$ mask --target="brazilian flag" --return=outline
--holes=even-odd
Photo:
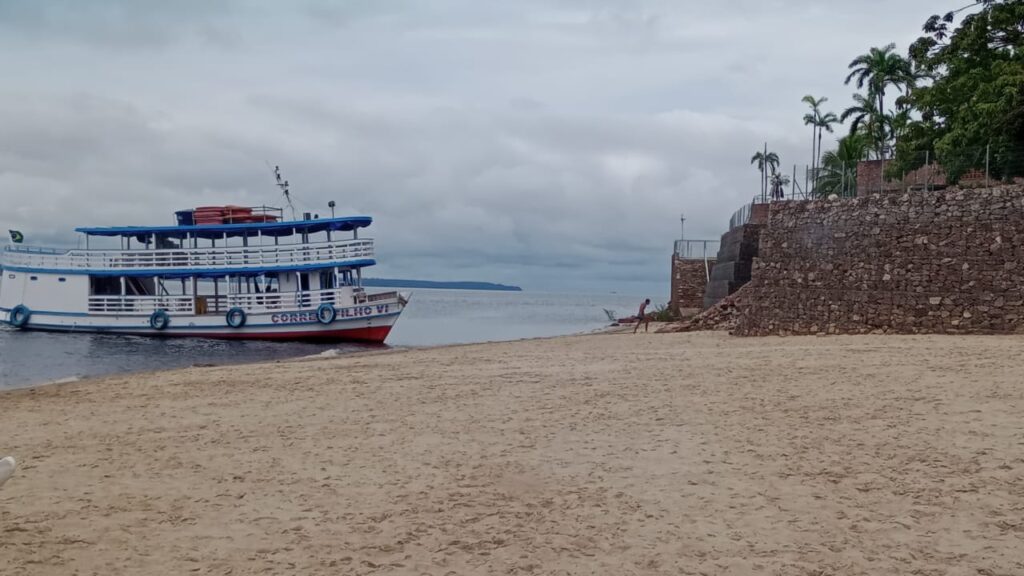
[[[9,230],[10,235],[13,243],[22,243],[24,239],[23,234],[19,231],[13,230]]]

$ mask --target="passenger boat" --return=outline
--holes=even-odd
[[[362,286],[362,269],[375,265],[373,239],[359,237],[359,231],[372,224],[370,216],[284,219],[281,208],[216,206],[178,212],[176,226],[77,228],[84,249],[37,248],[21,244],[6,245],[0,255],[0,320],[16,328],[74,332],[98,332],[146,336],[236,339],[357,341],[383,343],[406,305],[409,295],[397,292],[367,293]]]

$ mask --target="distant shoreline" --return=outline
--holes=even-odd
[[[440,289],[467,290],[502,291],[511,292],[522,292],[522,287],[485,282],[467,281],[434,281],[399,279],[371,278],[363,278],[363,285],[370,287],[405,288]]]

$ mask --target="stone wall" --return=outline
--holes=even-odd
[[[716,264],[711,273],[711,277],[704,294],[703,308],[710,308],[726,297],[734,293],[741,287],[750,281],[754,258],[757,257],[760,234],[764,226],[760,224],[746,224],[730,230],[722,236],[720,249],[716,259]],[[767,216],[767,207],[762,213]]]
[[[680,315],[692,314],[701,311],[708,275],[708,270],[714,268],[715,260],[709,260],[706,267],[704,259],[684,259],[673,255],[672,260],[671,299],[670,308]]]
[[[787,202],[775,204],[761,239],[760,251],[735,334],[744,335],[888,332],[901,333],[1013,333],[1024,327],[1024,187],[1013,186],[981,190],[954,190],[885,195],[836,201]]]

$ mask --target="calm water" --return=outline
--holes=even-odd
[[[192,339],[162,339],[104,335],[17,332],[0,325],[0,389],[104,374],[163,369],[201,364],[225,364],[284,359],[318,354],[333,350],[343,353],[381,347],[346,344],[239,342]],[[575,295],[522,292],[498,292],[415,290],[411,302],[388,339],[388,346],[401,347],[494,341],[567,334],[595,329],[609,324],[602,308],[613,309],[622,315],[632,314],[642,298],[617,295]]]

